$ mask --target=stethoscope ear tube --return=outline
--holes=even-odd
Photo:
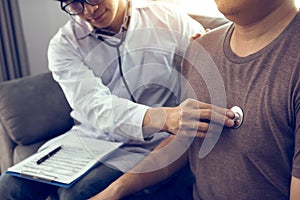
[[[133,95],[133,94],[130,89],[127,81],[124,76],[122,64],[121,54],[120,51],[120,47],[125,40],[126,30],[122,28],[121,37],[120,42],[119,42],[115,44],[109,42],[104,39],[101,35],[97,36],[97,38],[105,43],[110,46],[114,48],[116,48],[117,52],[118,59],[118,63],[120,74],[121,77],[126,89],[128,92],[130,96],[131,101],[135,102],[135,103],[137,102]]]
[[[120,51],[119,47],[116,47],[117,53],[118,53],[118,57],[119,69],[121,77],[126,89],[128,92],[130,96],[131,101],[135,102],[135,103],[137,102],[133,95],[133,94],[129,87],[128,83],[125,78],[123,72],[122,63]]]

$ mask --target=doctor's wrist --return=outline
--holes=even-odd
[[[161,107],[159,108],[150,108],[146,111],[143,122],[143,128],[144,136],[149,136],[155,133],[160,132],[169,132],[169,126],[167,121],[169,117],[168,116],[171,111],[174,108],[165,107]]]

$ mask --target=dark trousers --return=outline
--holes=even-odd
[[[25,179],[5,174],[1,175],[0,182],[0,200],[14,200],[18,199],[35,200],[45,200],[50,194],[51,199],[72,200],[85,200],[93,196],[104,189],[112,182],[116,179],[123,174],[122,172],[104,165],[100,164],[93,169],[87,174],[83,177],[70,188],[61,188],[48,184],[42,183],[35,181]]]

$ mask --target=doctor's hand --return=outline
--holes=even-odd
[[[205,103],[192,99],[187,99],[178,106],[176,107],[172,107],[152,108],[148,109],[144,118],[143,125],[144,135],[154,133],[160,131],[164,131],[169,133],[173,135],[177,135],[198,137],[202,138],[206,136],[211,123],[222,126],[233,127],[234,125],[234,113],[229,109],[222,108],[209,104]],[[214,133],[213,127],[210,132]]]
[[[203,34],[199,33],[195,33],[197,34],[191,36],[190,38],[190,42],[191,42],[196,39],[201,37]],[[209,32],[211,29],[205,29],[205,33]]]

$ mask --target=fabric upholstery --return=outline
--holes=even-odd
[[[13,153],[13,163],[17,163],[23,160],[34,153],[37,152],[38,149],[45,141],[46,140],[38,142],[28,145],[18,145],[14,148]]]
[[[54,81],[50,72],[0,83],[0,169],[2,173],[9,167],[32,154],[47,140],[65,132],[73,126],[74,122],[70,116],[71,109],[59,85]]]
[[[0,84],[0,119],[3,127],[13,141],[18,144],[26,145],[47,139],[67,131],[72,126],[72,120],[69,115],[71,110],[66,101],[63,94],[58,85],[52,78],[50,72],[33,77],[28,77],[6,82]]]

